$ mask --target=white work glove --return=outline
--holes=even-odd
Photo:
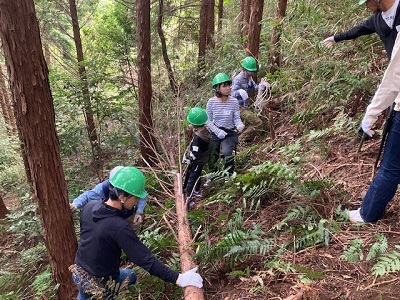
[[[199,287],[197,288],[202,288],[203,286],[203,281],[202,277],[197,273],[198,266],[182,274],[179,274],[179,276],[176,282],[177,285],[181,287],[192,286]]]
[[[189,158],[186,157],[186,154],[183,158],[182,163],[189,165],[190,165],[191,162]]]
[[[138,226],[142,224],[141,223],[143,222],[143,216],[140,214],[136,213],[134,217],[132,222],[134,226]]]
[[[238,92],[243,100],[245,101],[246,100],[249,98],[248,94],[245,90],[241,89],[239,89]]]
[[[75,207],[71,202],[70,207],[71,213],[74,213],[77,209],[77,207]]]
[[[372,137],[374,135],[374,131],[371,128],[373,124],[372,125],[370,121],[369,121],[364,118],[362,121],[362,122],[361,126],[364,133],[365,133],[370,137]]]
[[[323,45],[329,48],[333,46],[334,46],[335,43],[334,36],[331,36],[327,38],[320,42]]]
[[[270,84],[263,78],[259,84],[259,89],[264,90],[268,89],[270,88]]]
[[[242,122],[240,123],[236,126],[236,127],[239,133],[240,133],[244,130],[245,126]]]
[[[224,139],[225,138],[227,134],[224,130],[220,130],[217,135],[218,138],[220,139]]]

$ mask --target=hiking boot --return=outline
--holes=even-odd
[[[196,208],[196,204],[193,199],[189,199],[188,204],[188,209],[191,210],[195,209]]]
[[[199,189],[199,191],[194,190],[196,191],[193,191],[193,195],[194,197],[198,197],[201,198],[202,197],[202,193]]]
[[[360,213],[360,208],[356,210],[350,210],[349,213],[349,221],[352,223],[364,223],[364,221],[361,216]]]

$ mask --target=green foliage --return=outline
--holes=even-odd
[[[357,239],[350,241],[349,246],[348,248],[344,250],[343,255],[342,253],[341,258],[347,261],[355,263],[356,262],[363,259],[364,255],[362,250],[363,242],[361,239]]]
[[[371,269],[373,275],[378,276],[382,276],[391,273],[396,272],[400,270],[400,247],[399,245],[395,245],[396,250],[394,249],[388,252],[383,254],[379,257],[377,262]]]
[[[47,267],[43,272],[35,277],[35,279],[31,285],[34,292],[36,296],[47,295],[51,297],[55,297],[57,290],[58,286],[52,286],[52,278],[51,271],[50,267]]]
[[[376,236],[375,236],[378,241],[374,243],[371,247],[367,256],[366,260],[369,260],[376,257],[380,257],[383,253],[387,252],[388,246],[388,242],[386,238],[383,234],[379,233],[377,233]]]
[[[32,239],[42,236],[42,229],[39,217],[36,214],[36,206],[33,204],[26,204],[23,210],[13,213],[7,214],[7,219],[11,222],[11,226],[9,227],[8,231],[14,233],[17,241],[27,236]]]

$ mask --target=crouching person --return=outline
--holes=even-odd
[[[113,299],[113,296],[118,294],[122,286],[136,283],[137,276],[132,269],[119,269],[121,261],[121,252],[125,252],[130,261],[146,270],[151,274],[167,282],[174,283],[182,287],[191,285],[202,288],[202,279],[195,269],[180,274],[157,260],[151,252],[138,238],[129,223],[124,217],[124,211],[132,209],[137,203],[139,198],[143,198],[147,195],[144,189],[145,179],[141,171],[132,166],[120,169],[110,180],[110,191],[109,198],[106,202],[96,201],[91,201],[83,208],[80,218],[80,240],[75,259],[75,264],[70,267],[73,279],[79,291],[78,300],[88,299],[94,296],[100,296],[106,299]]]

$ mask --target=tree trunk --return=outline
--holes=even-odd
[[[243,43],[244,47],[247,48],[248,42],[249,24],[250,20],[251,6],[251,0],[242,0],[241,3],[241,14],[242,18],[241,19],[240,30]]]
[[[137,31],[137,43],[138,79],[139,111],[139,129],[141,137],[140,144],[140,148],[142,157],[151,164],[155,164],[156,160],[154,132],[152,116],[152,97],[151,64],[151,44],[150,21],[150,0],[137,0],[136,5]]]
[[[7,213],[8,215],[9,211],[6,206],[0,193],[0,219],[4,219]]]
[[[271,46],[269,50],[269,68],[268,72],[272,74],[276,72],[280,68],[281,62],[280,44],[280,40],[282,28],[282,21],[285,16],[286,12],[287,4],[287,0],[277,0],[277,4],[275,14],[276,21],[276,25],[273,29],[271,33]]]
[[[194,252],[192,245],[191,247],[192,241],[190,227],[188,219],[187,210],[183,194],[183,190],[181,174],[178,172],[174,174],[174,191],[176,198],[176,208],[178,223],[178,238],[180,257],[181,271],[185,272],[195,267],[195,265],[192,259]],[[184,289],[184,300],[204,300],[204,295],[203,290],[193,286],[189,286]]]
[[[168,56],[165,38],[164,33],[162,28],[163,18],[163,0],[159,0],[159,11],[156,25],[161,44],[162,52],[163,57],[166,68],[167,69],[170,86],[175,95],[177,95],[178,89],[177,90],[177,85],[175,80],[173,70]]]
[[[264,0],[253,0],[251,3],[251,11],[249,24],[248,43],[248,50],[249,48],[251,55],[258,59],[260,42],[261,25],[260,23],[262,19]]]
[[[217,27],[219,32],[222,30],[222,26],[223,12],[223,0],[218,0],[218,23]]]
[[[207,20],[206,40],[206,49],[209,48],[214,48],[214,42],[215,22],[215,0],[208,0]]]
[[[207,34],[208,18],[209,0],[201,0],[200,13],[200,24],[199,41],[198,62],[198,68],[199,72],[203,71],[205,67],[205,57],[207,42]]]
[[[11,135],[15,134],[16,128],[14,113],[11,104],[6,87],[6,84],[2,67],[0,65],[0,106],[5,122],[7,125],[7,130],[10,135]]]
[[[80,76],[81,84],[81,89],[83,100],[83,108],[86,121],[86,127],[88,135],[91,145],[93,156],[93,160],[94,168],[98,176],[98,178],[102,178],[101,150],[95,125],[92,109],[90,98],[88,82],[87,78],[86,69],[84,65],[84,58],[78,18],[76,4],[75,0],[69,0],[69,5],[72,23],[74,39],[76,49],[78,65],[78,71]]]
[[[54,281],[59,284],[58,293],[58,299],[73,299],[76,295],[76,288],[68,268],[73,262],[77,247],[77,243],[67,196],[67,187],[63,175],[63,170],[60,156],[58,139],[56,134],[54,110],[48,77],[48,70],[44,59],[34,4],[33,0],[0,0],[0,34],[5,56],[5,60],[8,70],[13,102],[23,141],[28,157],[33,185],[34,198],[37,202],[37,208],[43,223],[45,242]]]

